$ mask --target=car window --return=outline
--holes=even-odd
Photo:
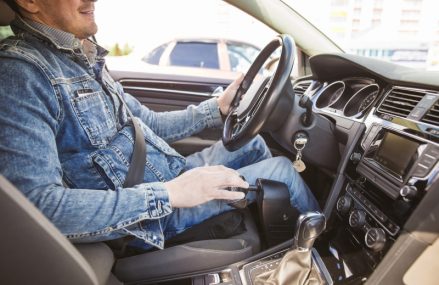
[[[210,68],[219,69],[219,62],[217,44],[215,43],[191,42],[177,42],[170,55],[169,62],[170,65],[177,66],[193,67]]]
[[[227,49],[229,57],[230,65],[232,71],[242,72],[246,72],[258,54],[260,50],[252,46],[248,45],[233,43],[227,43]]]
[[[153,50],[142,59],[144,61],[150,64],[158,65],[160,61],[160,59],[163,54],[163,53],[168,45],[169,44],[163,44]]]
[[[128,71],[152,73],[169,73],[175,75],[182,75],[193,74],[206,77],[230,79],[238,76],[237,72],[244,72],[248,67],[247,59],[254,58],[244,44],[261,49],[279,33],[240,10],[224,1],[216,0],[187,0],[183,1],[175,0],[133,0],[127,1],[126,5],[120,5],[120,1],[116,0],[96,1],[96,19],[99,29],[96,37],[100,45],[110,50],[117,45],[121,47],[127,46],[133,51],[126,55],[112,54],[105,59],[109,69],[113,71]],[[114,15],[107,11],[117,11],[119,20],[116,26],[114,23]],[[228,51],[226,43],[237,44]],[[202,72],[202,68],[210,69],[205,73]],[[188,7],[197,7],[189,10]]]

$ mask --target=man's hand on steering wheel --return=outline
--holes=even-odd
[[[223,116],[229,115],[228,114],[230,110],[230,106],[236,94],[241,83],[244,78],[244,74],[242,74],[236,79],[235,79],[217,99],[220,111]]]

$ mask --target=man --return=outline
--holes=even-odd
[[[129,94],[125,94],[120,84],[114,82],[104,67],[105,50],[88,39],[98,31],[94,16],[94,1],[78,0],[17,0],[6,2],[20,14],[11,26],[16,36],[0,43],[0,124],[0,172],[13,183],[73,242],[110,240],[129,235],[134,236],[147,248],[152,246],[163,248],[165,240],[210,217],[231,209],[226,201],[243,198],[243,194],[224,190],[228,186],[246,187],[260,177],[285,182],[290,190],[292,204],[301,211],[319,209],[315,199],[288,159],[281,157],[273,158],[262,138],[258,137],[239,150],[231,153],[225,150],[220,141],[210,148],[184,158],[166,144],[198,132],[207,127],[221,127],[221,115],[226,113],[242,78],[231,84],[221,96],[206,101],[197,106],[190,106],[184,111],[156,113],[143,106]],[[133,153],[135,136],[123,99],[140,125],[147,147],[147,157],[143,183],[132,187],[123,187]],[[241,180],[240,175],[244,176],[248,182]]]

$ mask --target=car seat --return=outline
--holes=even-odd
[[[252,255],[252,247],[244,239],[237,237],[231,239],[198,241],[172,247],[166,249],[115,260],[113,253],[107,245],[103,243],[80,244],[72,245],[26,197],[4,178],[0,174],[0,226],[2,233],[0,240],[0,267],[2,271],[0,279],[5,284],[123,284],[119,282],[149,281],[159,279],[176,277],[183,274],[191,274],[236,262]],[[113,274],[111,271],[114,265]]]

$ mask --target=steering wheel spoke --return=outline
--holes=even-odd
[[[235,135],[241,132],[243,128],[245,128],[247,124],[251,119],[251,114],[248,115],[242,118],[241,119],[237,118],[235,123],[233,127],[232,133],[232,137],[237,136]]]
[[[232,132],[232,137],[234,137],[241,131],[242,127],[243,127],[241,123],[237,122],[234,126]]]

